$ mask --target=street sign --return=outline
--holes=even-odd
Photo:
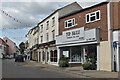
[[[113,42],[113,47],[116,48],[117,48],[117,43],[115,42]]]

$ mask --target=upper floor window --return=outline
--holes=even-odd
[[[36,41],[37,41],[36,44],[40,43],[39,42],[39,38],[37,38]]]
[[[47,21],[46,24],[46,29],[48,29],[49,25],[49,21]]]
[[[94,22],[100,20],[100,10],[90,13],[86,14],[86,23]]]
[[[52,26],[56,25],[55,24],[55,17],[53,17],[52,20]]]
[[[49,38],[48,33],[46,33],[46,39],[48,42]]]
[[[55,40],[55,30],[53,30],[52,33],[52,39]]]
[[[64,22],[64,27],[67,28],[74,27],[75,25],[75,18],[67,20]]]
[[[43,36],[41,36],[41,44],[43,41]]]
[[[41,26],[41,32],[43,32],[43,23]]]
[[[6,41],[7,43],[7,40]]]

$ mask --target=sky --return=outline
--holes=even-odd
[[[56,1],[58,2],[52,1],[54,2],[48,1],[41,2],[39,1],[27,1],[29,2],[21,1],[21,2],[18,0],[17,2],[12,0],[11,2],[10,0],[7,2],[8,1],[4,2],[5,1],[0,2],[0,8],[20,22],[18,22],[7,16],[3,13],[2,13],[0,9],[0,38],[4,38],[6,36],[12,40],[12,41],[16,43],[17,47],[22,41],[24,42],[28,39],[25,36],[31,28],[35,26],[41,21],[57,9],[58,9],[67,5],[73,2],[75,2],[74,0],[69,0],[69,2],[65,2],[59,1],[60,2]],[[78,2],[81,7],[86,8],[88,7],[99,3],[103,1],[101,0],[97,0],[99,1],[95,0],[96,1],[92,0],[88,0],[88,1],[89,2],[84,2],[82,1],[87,1],[87,0],[83,0],[77,1],[76,2]],[[21,24],[22,23],[24,24]]]

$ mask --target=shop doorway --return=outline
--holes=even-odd
[[[42,55],[42,61],[45,61],[45,52],[43,50]]]
[[[57,62],[57,50],[52,51],[51,49],[50,54],[50,61],[53,62]]]
[[[39,59],[38,59],[40,63],[41,61],[41,52],[37,53],[39,54]]]

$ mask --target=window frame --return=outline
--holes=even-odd
[[[46,24],[46,30],[48,30],[49,26],[49,21],[47,21]]]
[[[41,36],[41,43],[43,43],[43,36]]]
[[[55,26],[55,17],[53,17],[52,20],[52,27]]]
[[[55,30],[52,30],[52,40],[55,40]]]
[[[41,32],[43,32],[43,23],[41,26]]]
[[[99,10],[86,14],[86,18],[85,16],[86,20],[86,23],[90,23],[95,22],[101,20],[101,15],[100,14],[101,14],[100,10]],[[92,17],[95,16],[95,20],[91,21],[91,17]],[[97,18],[97,14],[95,13],[99,12],[99,18],[98,20]],[[89,14],[89,21],[87,21],[87,17]],[[91,15],[91,14],[96,14],[92,16]]]
[[[49,35],[50,34],[46,33],[46,41],[49,41]]]
[[[64,22],[64,28],[67,29],[65,28],[70,28],[75,26],[75,18],[71,18],[73,19],[69,19],[65,21]],[[69,24],[72,23],[72,26],[68,26],[68,24]],[[72,22],[68,22],[71,20],[72,20]],[[74,23],[73,25],[73,21],[74,19]],[[67,25],[66,27],[66,23],[67,21]]]

